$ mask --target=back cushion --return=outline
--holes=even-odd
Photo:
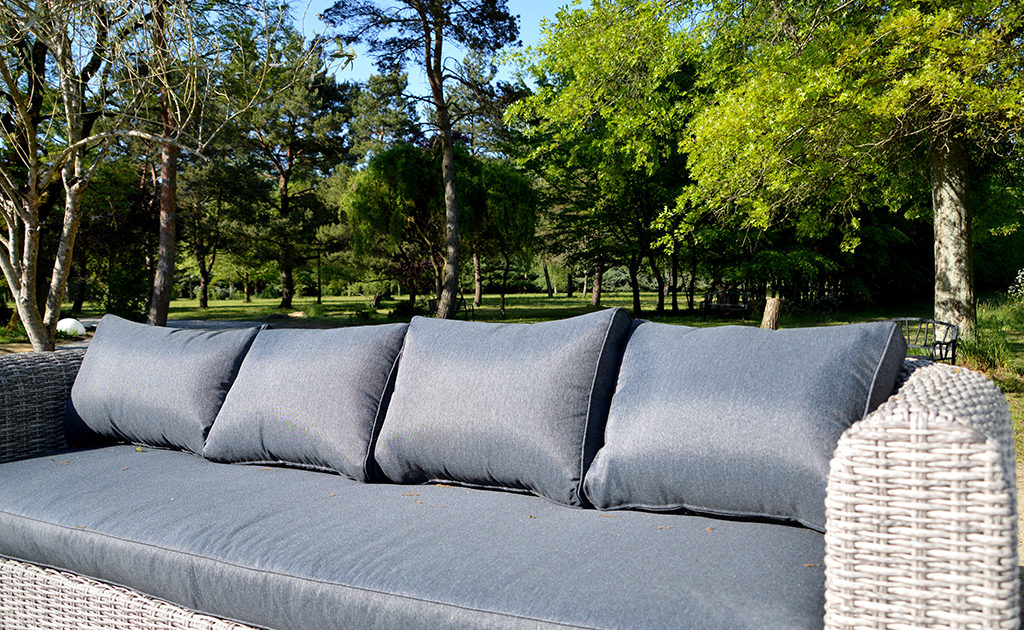
[[[372,444],[382,420],[387,388],[401,349],[407,323],[322,330],[267,330],[261,331],[241,366],[239,373],[212,428],[203,455],[220,462],[285,464],[337,472],[359,481],[367,481],[373,477]]]
[[[897,325],[888,322],[774,331],[735,326],[699,329],[647,322],[638,326],[627,343],[605,433],[605,442],[585,478],[585,495],[600,509],[635,508],[655,510],[687,509],[707,513],[792,520],[824,532],[824,498],[830,460],[841,433],[891,395],[906,349]]]
[[[386,477],[401,483],[442,482],[528,491],[568,505],[581,505],[580,481],[599,444],[623,344],[631,318],[620,308],[558,321],[530,324],[497,324],[414,318],[409,328],[395,386],[375,454]]]
[[[257,334],[258,328],[224,331],[208,331],[155,327],[128,321],[112,315],[105,315],[98,325],[72,389],[69,413],[100,435],[159,447],[180,448],[201,455],[207,434],[237,373],[242,360]]]

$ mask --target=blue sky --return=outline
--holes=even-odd
[[[537,44],[540,36],[540,24],[542,19],[553,20],[560,7],[570,4],[572,0],[507,0],[507,6],[511,12],[520,16],[520,38],[524,47]],[[293,6],[296,20],[307,36],[314,32],[323,32],[326,27],[316,16],[331,6],[335,0],[309,0],[308,5],[301,0],[297,0]],[[365,51],[356,46],[358,57],[352,65],[337,73],[337,79],[344,81],[364,81],[375,71],[373,60],[363,53]],[[410,84],[414,89],[418,85],[423,85],[425,90],[425,78],[421,70],[409,67]],[[501,67],[499,78],[506,80],[511,80],[512,67]],[[461,58],[463,52],[450,48],[446,52],[449,56]],[[582,5],[587,6],[590,2],[584,1]]]

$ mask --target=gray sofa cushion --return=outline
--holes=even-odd
[[[208,331],[155,327],[128,321],[112,315],[101,318],[72,388],[69,413],[100,435],[155,446],[185,449],[201,455],[207,434],[236,375],[245,354],[258,332],[258,328],[226,331]]]
[[[414,318],[407,334],[393,393],[374,456],[387,478],[404,483],[440,481],[496,488],[526,490],[565,504],[579,505],[581,477],[599,445],[617,367],[630,319],[622,309],[612,309],[558,321],[530,324],[497,324]]]
[[[322,470],[332,470],[362,482],[372,478],[372,445],[383,414],[385,393],[399,354],[407,324],[388,324],[325,330],[262,330],[250,348],[211,430],[203,454],[209,459],[225,462],[292,464]]]
[[[0,465],[0,555],[52,566],[132,588],[188,608],[258,626],[278,629],[391,628],[678,628],[783,629],[822,628],[824,607],[823,535],[805,528],[639,512],[602,513],[568,508],[529,495],[451,487],[362,484],[337,475],[286,468],[217,464],[179,452],[119,446]]]
[[[897,325],[886,322],[775,331],[733,326],[701,329],[653,323],[639,324],[627,343],[605,433],[605,443],[586,475],[586,495],[598,508],[686,509],[715,514],[791,519],[824,532],[824,500],[829,463],[841,433],[891,395],[906,348]]]

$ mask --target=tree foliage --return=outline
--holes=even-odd
[[[459,216],[451,104],[445,85],[453,80],[469,83],[469,78],[457,69],[446,66],[445,46],[457,46],[487,54],[494,53],[518,37],[517,19],[507,9],[505,0],[401,0],[392,4],[373,0],[339,0],[323,15],[327,22],[344,29],[339,39],[346,44],[366,41],[383,74],[397,74],[412,60],[426,73],[442,150],[441,176],[444,187],[445,215],[445,254],[443,289],[439,298],[437,315],[448,318],[453,318],[459,289],[460,247]]]
[[[66,287],[78,228],[84,213],[81,200],[87,185],[118,142],[139,137],[176,150],[184,144],[200,149],[218,130],[202,118],[205,104],[218,102],[225,107],[236,103],[232,116],[253,105],[252,90],[258,90],[270,65],[252,58],[244,91],[251,97],[224,99],[221,72],[239,50],[226,31],[213,26],[224,7],[238,23],[270,16],[259,7],[235,3],[192,3],[182,0],[49,0],[43,1],[13,0],[0,4],[0,221],[5,229],[0,265],[32,344],[38,350],[50,350]],[[56,233],[52,247],[43,241],[44,225]],[[161,192],[174,189],[169,176]],[[61,218],[54,210],[58,204],[64,205]]]
[[[664,255],[657,243],[662,235],[654,221],[666,205],[673,202],[688,174],[674,142],[686,119],[689,101],[683,97],[693,80],[691,69],[681,61],[681,40],[673,32],[674,11],[652,3],[622,2],[595,2],[590,9],[562,9],[555,24],[547,25],[541,45],[523,58],[538,84],[537,91],[511,106],[507,116],[525,136],[526,156],[521,160],[546,181],[548,198],[554,210],[547,220],[549,243],[573,265],[579,265],[597,275],[613,264],[625,264],[629,269],[636,313],[640,311],[639,273],[642,265],[647,265],[657,281],[660,297],[665,287]]]
[[[330,215],[316,193],[319,178],[324,177],[339,163],[351,161],[347,124],[356,90],[350,84],[339,84],[329,72],[322,56],[308,57],[303,36],[292,28],[280,29],[267,44],[276,69],[268,75],[259,106],[249,108],[234,127],[252,153],[251,164],[275,184],[275,193],[264,201],[266,208],[261,224],[260,239],[275,245],[282,286],[281,308],[291,308],[295,290],[293,273],[297,264],[316,255],[317,229],[329,221]],[[307,80],[300,83],[293,80],[296,72]]]
[[[770,2],[745,3],[728,1],[714,3],[700,18],[695,29],[704,101],[683,144],[695,177],[687,199],[715,210],[739,214],[747,225],[764,229],[793,214],[844,225],[844,251],[858,247],[864,213],[880,207],[900,212],[933,216],[936,242],[936,317],[957,323],[967,335],[973,327],[973,286],[970,254],[972,214],[970,197],[976,193],[978,165],[1014,151],[1021,131],[1024,88],[1024,18],[1020,5],[993,0],[974,2],[827,2],[810,5],[780,5]]]

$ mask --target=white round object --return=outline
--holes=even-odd
[[[79,320],[72,318],[65,318],[58,321],[57,326],[57,331],[74,336],[84,336],[86,332],[85,326]]]

